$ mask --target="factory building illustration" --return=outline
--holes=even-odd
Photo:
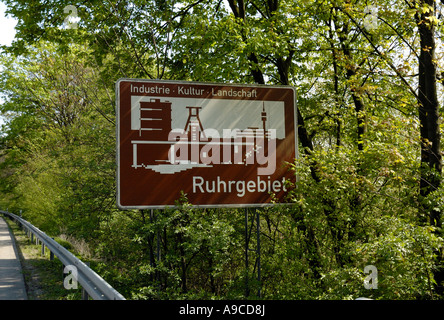
[[[137,139],[131,140],[133,154],[132,169],[149,169],[161,174],[173,174],[197,167],[212,167],[216,165],[230,165],[234,164],[248,166],[252,165],[269,166],[275,159],[275,154],[277,140],[275,129],[268,127],[268,116],[264,101],[261,110],[247,116],[256,119],[255,126],[248,126],[244,128],[218,130],[205,127],[205,122],[201,118],[202,106],[196,105],[181,107],[180,111],[184,116],[182,122],[173,126],[173,102],[166,100],[169,98],[149,98],[149,101],[137,101],[132,108],[132,122],[131,129],[138,132]],[[237,115],[229,115],[234,119]]]

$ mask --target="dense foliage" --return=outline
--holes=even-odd
[[[257,297],[259,290],[264,299],[353,299],[364,296],[380,299],[438,299],[443,297],[442,213],[444,206],[442,175],[440,113],[443,95],[442,2],[431,0],[352,1],[348,0],[281,0],[87,1],[6,1],[9,13],[18,19],[16,42],[2,51],[1,100],[0,110],[5,122],[0,133],[0,207],[15,212],[22,211],[25,218],[53,236],[64,234],[88,246],[90,254],[98,261],[97,271],[128,299],[236,298]],[[298,177],[297,188],[290,195],[291,205],[259,209],[261,279],[257,280],[258,261],[255,212],[238,209],[193,209],[184,197],[178,200],[178,209],[119,211],[115,203],[115,110],[114,83],[121,77],[243,83],[294,85],[298,93],[299,156],[291,165]],[[378,288],[366,289],[364,267],[374,265],[378,271]],[[249,241],[249,266],[245,262],[245,238]],[[244,225],[248,214],[247,233]]]

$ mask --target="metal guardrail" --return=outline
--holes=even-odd
[[[9,212],[0,210],[0,213],[8,216],[14,219],[18,223],[28,230],[62,262],[64,266],[75,266],[77,269],[77,280],[85,291],[95,300],[126,300],[123,296],[113,288],[102,278],[85,264],[53,239],[27,221],[16,215]]]

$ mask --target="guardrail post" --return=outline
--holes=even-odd
[[[88,300],[89,298],[88,292],[82,287],[82,300]],[[85,263],[89,268],[90,264],[89,262],[85,262]]]
[[[50,250],[50,261],[53,261],[54,259],[54,255],[53,251]],[[54,241],[54,238],[50,238],[53,239]]]
[[[43,242],[41,244],[41,255],[44,256],[45,254],[45,246]]]
[[[89,300],[89,296],[87,291],[82,287],[82,300]]]

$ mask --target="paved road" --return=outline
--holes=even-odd
[[[6,223],[2,217],[0,217],[0,300],[27,300],[27,296],[20,262],[13,238]]]

